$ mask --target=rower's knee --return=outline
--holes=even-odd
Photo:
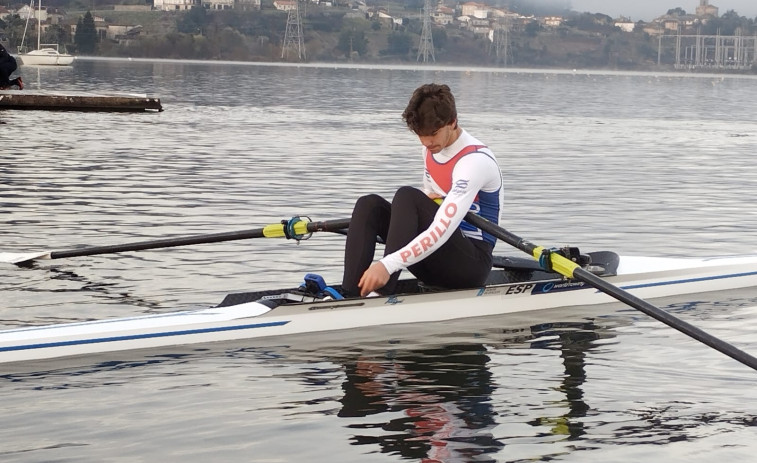
[[[393,203],[396,201],[403,202],[416,201],[420,198],[427,198],[427,195],[422,191],[414,187],[408,186],[401,186],[396,192],[393,199]]]

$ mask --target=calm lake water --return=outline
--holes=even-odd
[[[448,83],[456,94],[461,124],[494,149],[503,170],[507,191],[502,226],[539,244],[662,256],[708,256],[757,252],[757,127],[754,122],[757,78],[713,75],[350,66],[285,66],[196,62],[79,60],[71,69],[20,68],[29,90],[148,92],[161,98],[165,112],[137,114],[0,111],[0,251],[20,252],[249,229],[301,214],[319,220],[348,217],[355,198],[369,191],[390,196],[398,186],[421,182],[417,142],[399,117],[413,88],[430,81]],[[750,461],[757,450],[757,373],[620,303],[600,307],[406,327],[141,352],[33,365],[21,371],[0,365],[0,458],[3,462],[278,461],[369,462],[526,462]],[[341,276],[343,236],[319,234],[306,241],[254,240],[40,262],[31,268],[0,266],[0,325],[5,327],[75,321],[212,306],[230,292],[297,285],[306,272],[317,272],[336,284]],[[757,354],[757,289],[655,301],[660,307],[753,354]],[[503,244],[498,253],[519,255]]]

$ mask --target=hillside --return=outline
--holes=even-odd
[[[89,10],[96,19],[96,27],[100,38],[93,47],[95,55],[162,58],[260,61],[281,61],[288,13],[274,9],[272,0],[265,0],[260,10],[251,11],[194,9],[187,11],[119,11],[112,5],[95,6],[78,0],[49,0],[51,11],[55,6],[65,14],[58,25],[48,26],[43,42],[64,44],[71,52],[77,53],[77,44],[72,29]],[[441,64],[534,67],[633,69],[656,68],[658,61],[669,68],[676,61],[673,36],[662,41],[646,32],[639,23],[632,32],[624,32],[616,26],[613,19],[601,14],[563,12],[563,22],[558,26],[548,26],[538,17],[521,17],[509,26],[506,36],[483,33],[458,21],[445,26],[433,25],[434,60]],[[378,8],[367,7],[360,11],[347,7],[327,7],[308,4],[302,18],[306,61],[413,62],[417,60],[422,24],[418,2],[393,2],[383,4]],[[732,15],[710,19],[707,27],[755,35],[754,21]],[[11,48],[19,43],[25,23],[17,17],[0,24]],[[119,29],[132,29],[130,34],[114,34],[115,26],[127,26]],[[523,8],[524,2],[512,2],[516,7]],[[754,56],[755,38],[749,50]],[[500,23],[490,20],[492,28]],[[288,60],[297,60],[289,54]]]

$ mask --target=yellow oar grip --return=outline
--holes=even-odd
[[[264,227],[263,232],[263,236],[267,238],[272,238],[283,237],[285,236],[284,229],[284,225],[280,223],[278,224],[271,224]]]
[[[284,230],[285,224],[277,223],[279,224],[272,224],[268,225],[263,228],[263,236],[267,238],[274,238],[285,237],[286,235]],[[304,235],[309,233],[307,227],[309,222],[303,220],[295,223],[293,227],[294,233],[297,235]]]
[[[575,269],[580,267],[578,264],[553,251],[550,255],[551,264],[554,271],[568,278],[573,278],[573,273]],[[533,256],[537,261],[540,260],[542,253],[545,248],[540,246],[533,249]]]
[[[293,229],[295,234],[298,235],[305,235],[309,233],[307,227],[309,221],[302,220],[295,223]]]

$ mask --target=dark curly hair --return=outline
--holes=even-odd
[[[415,90],[402,116],[409,129],[419,136],[430,136],[440,128],[456,121],[457,115],[455,100],[449,87],[444,84],[432,84],[423,84]]]

